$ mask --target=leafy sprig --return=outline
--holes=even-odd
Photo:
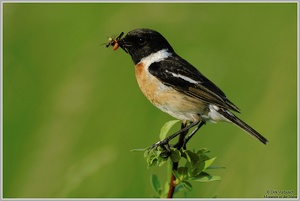
[[[163,148],[159,147],[156,149],[151,149],[149,147],[145,149],[135,150],[132,151],[144,151],[144,156],[146,159],[148,169],[154,166],[162,166],[166,163],[168,163],[167,174],[175,176],[175,180],[171,180],[172,184],[168,181],[162,184],[157,175],[153,174],[150,179],[152,188],[153,188],[156,194],[156,197],[165,198],[170,194],[170,185],[174,185],[175,187],[174,193],[178,192],[182,190],[191,191],[192,189],[192,182],[205,182],[220,181],[222,177],[218,176],[212,175],[207,170],[214,169],[219,169],[225,167],[212,166],[212,163],[215,161],[216,157],[210,158],[208,155],[210,150],[204,148],[197,150],[189,150],[182,148],[179,149],[174,147],[170,147],[171,151],[169,151]],[[161,140],[165,138],[170,130],[180,120],[174,120],[168,122],[164,124],[159,135]],[[172,168],[176,163],[176,169]]]

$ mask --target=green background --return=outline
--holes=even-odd
[[[269,140],[268,145],[264,145],[233,125],[225,123],[213,124],[209,123],[198,132],[188,145],[189,148],[199,149],[205,147],[211,150],[210,157],[217,157],[213,165],[223,166],[227,169],[211,170],[210,174],[222,176],[221,182],[203,183],[194,183],[192,192],[175,194],[175,197],[259,198],[280,195],[274,191],[283,190],[291,190],[294,197],[297,193],[297,3],[291,3],[135,3],[3,3],[3,196],[7,198],[51,198],[55,197],[118,198],[150,198],[155,196],[150,184],[150,175],[154,173],[159,175],[161,181],[166,182],[166,166],[147,169],[142,153],[130,152],[131,149],[144,148],[157,141],[160,129],[165,122],[174,119],[155,108],[141,93],[135,80],[133,63],[129,55],[122,50],[115,51],[100,44],[107,42],[108,37],[137,28],[149,28],[157,30],[167,38],[177,53],[194,65],[225,92],[228,98],[243,111],[238,116],[255,128]]]

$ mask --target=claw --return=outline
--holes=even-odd
[[[158,141],[158,142],[152,145],[151,146],[148,151],[148,154],[152,149],[157,150],[158,147],[160,147],[167,150],[169,152],[171,152],[170,145],[169,146],[169,141],[165,139],[165,140]]]
[[[157,149],[159,145],[159,143],[160,141],[152,145],[151,146],[148,150],[148,154],[152,149],[157,150]]]

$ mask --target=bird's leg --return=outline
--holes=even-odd
[[[201,121],[198,121],[194,122],[185,127],[173,134],[158,142],[154,144],[150,147],[149,151],[154,148],[155,149],[157,149],[158,146],[166,148],[168,152],[172,151],[170,149],[169,141],[171,140],[180,134],[184,132],[189,130],[191,128],[197,125]]]
[[[174,145],[174,147],[178,149],[179,150],[184,146],[185,142],[185,136],[188,134],[189,130],[185,130],[187,131],[181,133],[179,136],[178,142],[176,144],[177,146]],[[187,125],[187,121],[182,121],[181,128],[182,129],[186,127]]]
[[[187,143],[194,135],[206,122],[202,120],[201,120],[200,124],[196,127],[194,131],[191,131],[193,132],[189,134],[188,137],[186,137],[183,147],[185,149],[186,149],[186,145]]]

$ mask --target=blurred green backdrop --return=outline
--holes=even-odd
[[[261,198],[265,195],[278,195],[270,190],[290,190],[297,196],[297,10],[297,3],[114,3],[7,3],[3,4],[3,168],[3,197],[8,198],[51,198],[55,197],[118,198],[154,197],[154,193],[150,185],[150,175],[156,173],[163,182],[166,178],[166,167],[146,169],[146,164],[142,153],[131,153],[130,149],[147,147],[158,140],[158,134],[161,126],[172,118],[157,109],[143,96],[138,87],[134,75],[134,68],[130,56],[120,49],[115,51],[99,44],[107,42],[107,37],[142,27],[158,30],[167,38],[177,53],[194,65],[205,75],[220,87],[227,95],[243,111],[239,116],[264,135],[271,142],[265,146],[236,127],[227,123],[208,124],[198,132],[188,146],[197,149],[205,147],[211,150],[210,157],[218,156],[213,165],[223,166],[227,168],[210,172],[222,176],[222,181],[210,183],[193,183],[193,191],[186,193],[187,197],[248,198]],[[174,197],[183,197],[185,193],[179,193]]]

